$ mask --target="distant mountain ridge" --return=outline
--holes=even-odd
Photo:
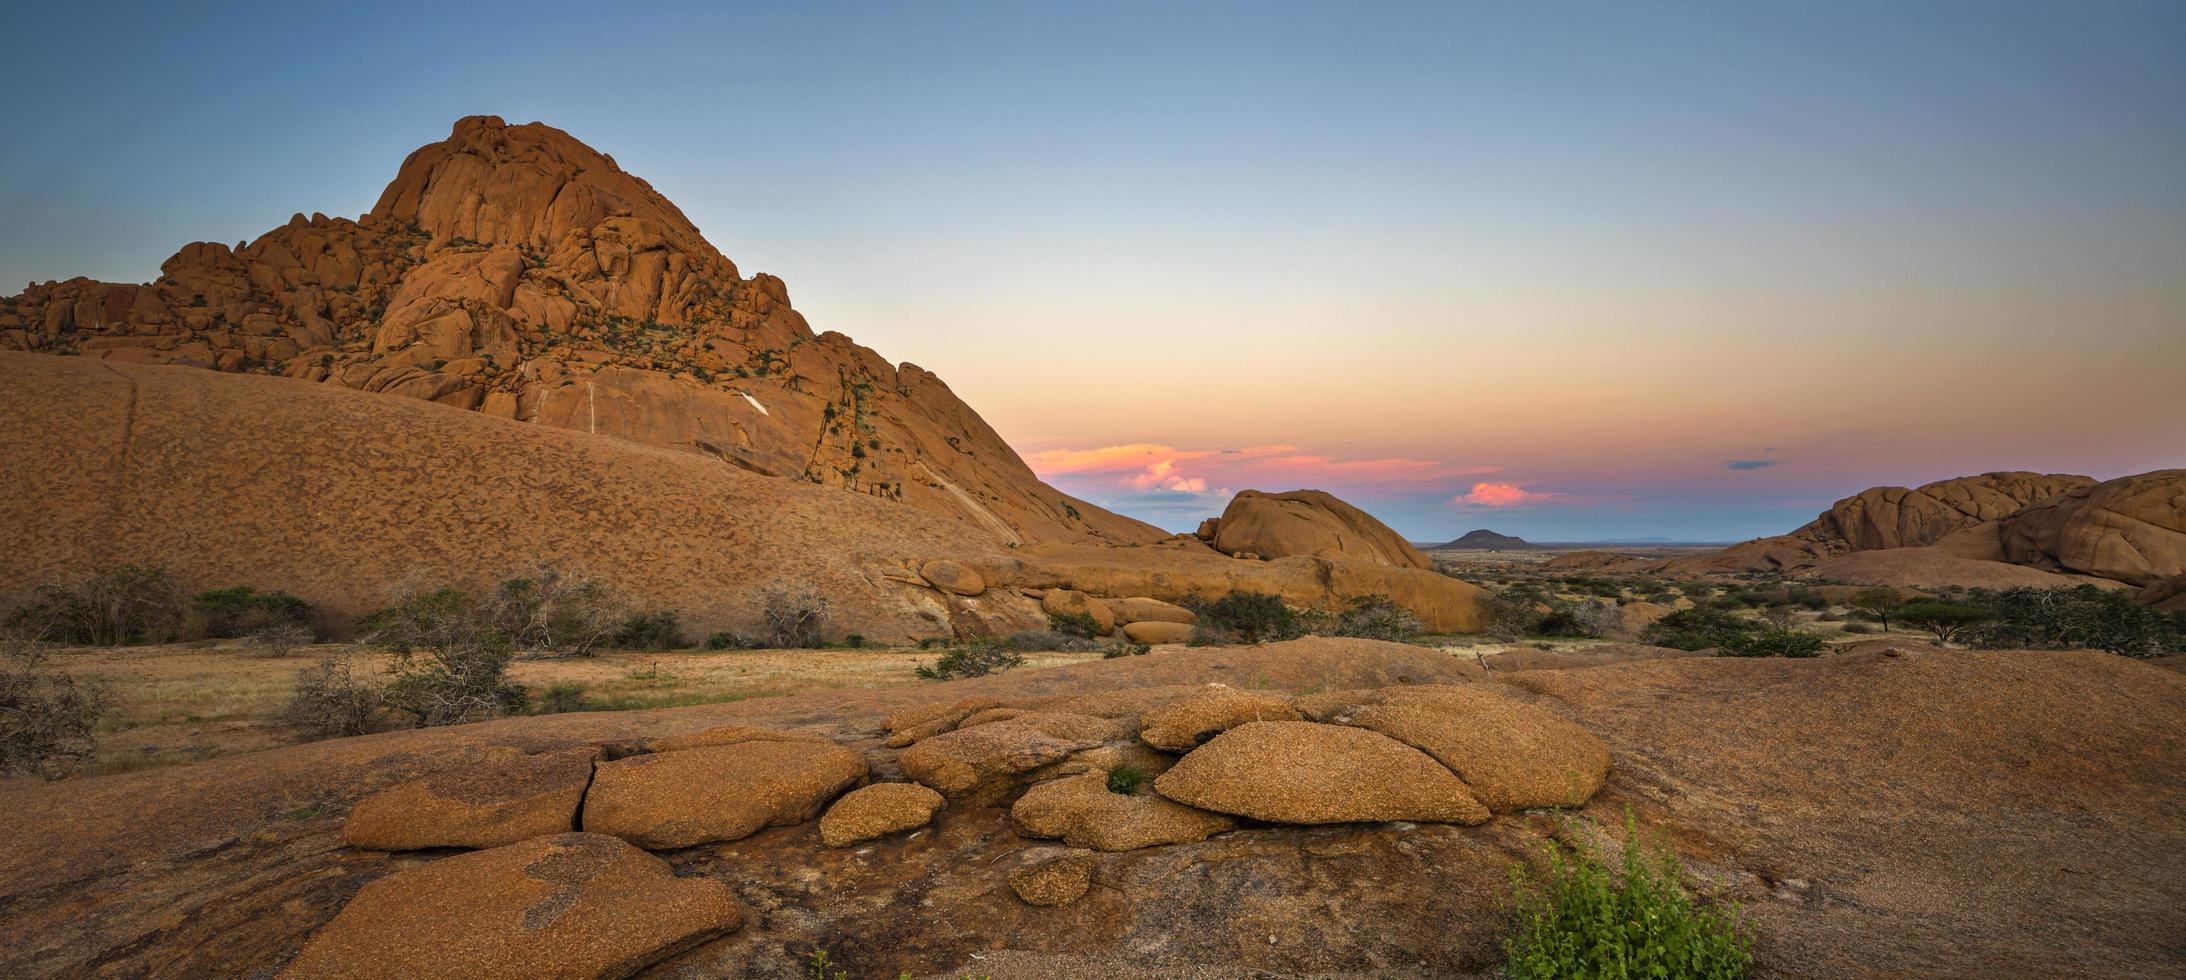
[[[1530,543],[1519,537],[1507,535],[1487,529],[1476,529],[1454,540],[1430,549],[1435,550],[1511,551],[1528,550],[1540,550],[1541,546]]]

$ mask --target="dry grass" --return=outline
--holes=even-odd
[[[300,733],[275,717],[290,695],[296,671],[315,662],[335,646],[304,647],[287,657],[270,658],[234,642],[120,648],[76,648],[57,651],[54,665],[79,677],[100,679],[110,684],[115,698],[87,772],[109,773],[187,763],[290,744]],[[912,672],[939,652],[910,649],[695,651],[659,653],[608,652],[594,658],[517,660],[510,675],[537,695],[553,684],[579,683],[590,709],[623,710],[705,704],[826,689],[895,687],[921,683]],[[1028,653],[1025,670],[1098,659],[1099,653]],[[385,654],[360,652],[358,663],[364,673],[376,675],[388,662]]]

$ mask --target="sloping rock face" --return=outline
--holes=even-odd
[[[1307,489],[1275,494],[1247,489],[1235,495],[1216,525],[1212,545],[1227,555],[1252,554],[1264,559],[1297,556],[1345,559],[1405,568],[1431,569],[1433,561],[1373,516],[1325,492]]]
[[[628,976],[691,945],[740,926],[744,915],[727,887],[717,882],[676,877],[668,863],[611,837],[570,832],[432,862],[372,881],[280,973],[283,978],[478,977],[535,977],[577,980]]]
[[[246,244],[192,243],[168,260],[153,284],[110,284],[81,279],[36,285],[0,305],[0,348],[293,377],[415,399],[710,456],[745,469],[864,494],[969,524],[1003,541],[1151,541],[1162,532],[1047,488],[989,426],[933,375],[911,364],[892,365],[838,333],[814,334],[776,276],[743,276],[672,203],[607,157],[553,127],[475,115],[458,121],[447,139],[412,152],[372,210],[355,220],[302,215]]]
[[[246,582],[282,588],[344,618],[382,608],[392,588],[426,582],[478,587],[549,564],[598,579],[635,604],[677,610],[690,630],[753,629],[763,623],[764,588],[777,581],[813,586],[835,603],[830,637],[858,631],[879,642],[952,634],[971,600],[926,587],[903,569],[938,554],[998,560],[1005,551],[965,523],[877,499],[745,472],[701,456],[295,380],[0,351],[0,399],[34,425],[0,426],[0,606],[11,608],[39,585],[77,582],[94,569],[130,562],[162,563],[189,589],[213,589]]]
[[[1926,546],[1963,527],[2005,518],[2024,507],[2093,485],[2096,481],[2086,476],[2010,471],[1937,481],[1911,490],[1899,487],[1875,487],[1836,503],[1807,528],[1795,533],[1814,539],[1841,541],[1850,551]]]
[[[1814,659],[1680,657],[1582,669],[1517,671],[1476,686],[1571,722],[1603,740],[1617,762],[1600,794],[1559,819],[1514,812],[1478,824],[1243,825],[1209,839],[1093,855],[1025,839],[1005,806],[948,806],[927,829],[834,850],[810,822],[674,853],[676,883],[729,888],[755,912],[745,926],[650,965],[654,976],[802,976],[809,951],[824,948],[850,976],[992,976],[1000,980],[1079,976],[1492,976],[1501,968],[1509,870],[1567,827],[1617,836],[1628,818],[1681,853],[1700,888],[1739,905],[1756,930],[1757,975],[1814,977],[2175,976],[2186,919],[2186,885],[2175,871],[2186,848],[2186,673],[2094,652],[1942,651],[1899,640]],[[313,743],[179,767],[57,782],[0,781],[1,976],[260,976],[277,972],[338,918],[357,936],[350,907],[387,876],[479,855],[383,853],[340,846],[342,812],[401,773],[542,745],[633,744],[733,725],[813,734],[864,752],[884,775],[894,750],[880,743],[886,718],[944,717],[965,699],[1125,718],[1214,681],[1252,681],[1296,696],[1468,684],[1459,657],[1395,644],[1294,643],[1180,650],[915,687],[822,692],[662,711],[558,714]],[[1092,865],[1088,888],[1028,889],[1069,903],[1032,907],[1010,886],[1013,873],[1071,854]],[[537,905],[531,893],[507,905],[457,893],[423,933],[443,937],[478,910]],[[650,930],[660,900],[633,893],[614,903],[617,929]],[[317,818],[286,815],[304,801],[324,807]]]
[[[2003,549],[2012,561],[2107,578],[2142,587],[2186,573],[2186,468],[2155,471],[2079,488],[2016,513],[2004,524]]]

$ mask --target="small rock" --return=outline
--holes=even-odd
[[[574,830],[578,808],[590,781],[597,749],[588,746],[447,770],[388,788],[357,803],[343,826],[343,840],[352,846],[390,851],[443,847],[488,848]]]
[[[1235,726],[1255,721],[1296,721],[1300,717],[1287,698],[1280,695],[1242,691],[1222,684],[1211,684],[1181,700],[1146,711],[1142,716],[1141,740],[1156,748],[1172,751],[1186,751]]]
[[[1012,806],[1011,817],[1024,836],[1062,839],[1069,845],[1107,851],[1123,851],[1162,845],[1195,842],[1236,827],[1233,817],[1184,806],[1150,792],[1120,794],[1109,790],[1107,772],[1098,771],[1034,786]]]
[[[1010,885],[1020,898],[1031,905],[1049,907],[1066,905],[1075,902],[1089,890],[1092,873],[1098,862],[1097,853],[1087,850],[1073,850],[1060,856],[1027,866],[1012,873],[1009,878]]]
[[[1366,729],[1292,721],[1261,721],[1233,728],[1193,751],[1155,781],[1155,789],[1169,799],[1203,809],[1277,823],[1316,824],[1399,820],[1475,824],[1489,820],[1490,812],[1451,771],[1418,749]]]
[[[1191,624],[1150,620],[1130,623],[1122,627],[1123,635],[1132,641],[1152,645],[1189,642],[1197,627]]]
[[[610,834],[651,849],[670,849],[740,839],[766,827],[788,825],[813,819],[832,798],[868,775],[867,763],[860,753],[832,743],[799,741],[751,741],[631,757],[598,765],[583,807],[582,827],[589,832]]]
[[[819,830],[823,843],[829,847],[843,847],[927,824],[945,804],[944,798],[932,789],[913,783],[880,783],[853,790],[836,801],[821,818]]]

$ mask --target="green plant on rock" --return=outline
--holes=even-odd
[[[1634,821],[1628,816],[1621,858],[1613,868],[1590,848],[1543,844],[1541,872],[1513,867],[1512,925],[1504,943],[1511,980],[1682,978],[1721,980],[1745,977],[1751,965],[1750,931],[1739,919],[1735,904],[1720,911],[1697,901],[1681,887],[1682,863],[1667,846],[1645,847]]]
[[[1147,779],[1147,773],[1138,766],[1128,763],[1121,763],[1108,770],[1106,777],[1106,786],[1110,792],[1122,795],[1129,795],[1135,793]]]
[[[1098,621],[1089,611],[1063,614],[1050,613],[1049,618],[1050,630],[1056,633],[1090,640],[1101,635],[1101,629]]]
[[[915,670],[919,678],[939,680],[982,676],[1020,666],[1026,661],[1023,656],[1003,643],[988,639],[978,639],[948,650],[933,665],[922,665]]]

